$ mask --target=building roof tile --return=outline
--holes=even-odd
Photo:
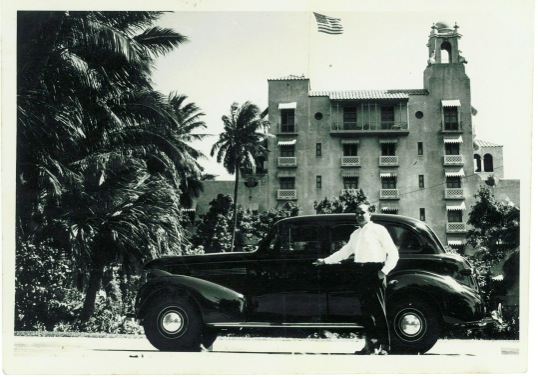
[[[268,79],[268,81],[277,81],[294,80],[309,80],[303,75],[300,76],[296,75],[289,75],[287,76],[286,76],[278,78]]]
[[[501,145],[490,142],[480,140],[476,139],[475,138],[475,143],[480,147],[504,147]]]
[[[428,91],[425,89],[391,89],[389,90],[354,90],[332,91],[310,91],[309,96],[314,97],[327,96],[332,100],[351,100],[374,99],[408,99],[410,95],[429,95]]]

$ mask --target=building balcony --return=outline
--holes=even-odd
[[[446,155],[442,158],[444,158],[443,164],[445,165],[452,166],[463,165],[463,155]]]
[[[446,233],[466,233],[466,225],[465,223],[453,222],[448,222],[446,225]]]
[[[277,126],[276,134],[297,134],[298,125],[294,123],[292,124],[282,124],[278,123]]]
[[[278,190],[277,191],[277,200],[296,200],[297,198],[297,190],[295,189],[280,189]]]
[[[400,189],[381,189],[380,192],[380,199],[400,199],[399,190]]]
[[[348,193],[355,194],[356,194],[361,190],[357,188],[345,188],[340,191],[341,195]]]
[[[297,157],[278,157],[278,163],[277,161],[278,167],[297,167]]]
[[[330,134],[336,136],[340,135],[343,136],[366,135],[408,135],[409,131],[408,122],[374,122],[361,124],[357,122],[345,122],[343,123],[332,123],[330,130]]]
[[[360,156],[342,156],[341,159],[341,166],[343,167],[348,166],[352,166],[357,167],[355,166],[360,166]]]
[[[399,165],[399,161],[398,156],[380,156],[379,159],[379,166],[397,166]]]
[[[464,197],[463,188],[445,188],[445,199],[463,199]]]

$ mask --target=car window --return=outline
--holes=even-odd
[[[396,224],[383,224],[391,236],[394,242],[398,249],[400,254],[415,254],[420,253],[424,250],[421,243],[416,233],[411,229],[407,227]]]
[[[351,233],[357,229],[357,224],[338,224],[330,228],[330,252],[331,254],[338,250],[348,242],[350,237]]]
[[[321,249],[321,244],[318,238],[319,232],[318,226],[314,225],[295,225],[290,227],[287,239],[283,247],[283,252],[296,253],[306,251],[311,251],[314,253],[318,253]]]

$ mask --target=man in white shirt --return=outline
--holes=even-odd
[[[358,264],[359,272],[357,284],[360,284],[359,297],[362,314],[369,319],[365,326],[365,347],[356,354],[372,354],[387,355],[390,345],[390,338],[385,303],[386,277],[396,265],[399,257],[397,248],[385,227],[371,222],[372,209],[369,203],[365,202],[357,205],[356,216],[359,228],[352,233],[348,242],[342,248],[326,258],[315,260],[314,265],[334,264],[346,259],[353,254],[354,262]]]

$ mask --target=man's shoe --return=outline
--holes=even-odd
[[[382,344],[377,348],[374,350],[376,351],[375,354],[378,355],[388,355],[388,350],[387,352],[388,347],[386,345]]]
[[[357,355],[371,355],[375,353],[369,349],[365,348],[364,348],[360,350],[355,352],[354,354]]]

